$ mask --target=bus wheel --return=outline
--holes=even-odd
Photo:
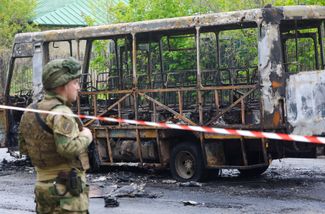
[[[262,174],[267,170],[269,166],[264,166],[262,167],[255,168],[249,169],[238,169],[241,175],[247,177],[249,177],[258,176]]]
[[[176,145],[172,148],[172,149],[170,161],[170,167],[172,175],[176,180],[181,181],[197,181],[201,179],[204,171],[204,165],[200,146],[193,143],[180,143]]]

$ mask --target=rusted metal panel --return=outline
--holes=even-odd
[[[108,152],[109,159],[112,164],[113,162],[113,158],[111,145],[110,138],[109,134],[110,134],[108,130],[106,130],[106,140]]]
[[[140,137],[143,138],[156,138],[157,136],[156,130],[152,129],[154,130],[140,130]]]
[[[154,140],[143,141],[139,142],[136,140],[129,140],[113,139],[111,140],[112,148],[113,158],[116,162],[121,161],[125,161],[136,162],[138,161],[142,163],[149,162],[154,162],[159,163],[159,157],[157,149],[156,141]]]
[[[6,137],[7,126],[6,115],[5,116],[6,112],[4,109],[1,109],[0,112],[0,147],[5,147]]]
[[[160,163],[165,166],[169,164],[170,156],[170,147],[171,149],[170,141],[167,139],[163,139],[161,136],[161,132],[158,131],[159,140],[157,137],[157,142],[159,147],[160,155]]]
[[[135,129],[131,130],[127,129],[129,130],[117,129],[119,130],[110,130],[110,137],[113,138],[136,138],[136,133]],[[97,129],[97,137],[100,138],[106,138],[106,130],[104,129]]]
[[[215,143],[217,142],[212,142],[214,143],[208,143],[204,144],[205,151],[207,160],[207,165],[208,167],[212,167],[221,166],[225,164],[225,156],[223,148],[223,143],[221,142]]]
[[[136,132],[135,128],[131,129],[117,129],[119,128],[114,129],[110,129],[106,127],[107,128],[101,129],[96,129],[97,135],[95,135],[99,138],[106,138],[106,133],[108,130],[110,138],[132,138],[136,139]],[[139,133],[140,138],[150,139],[151,138],[153,139],[157,137],[156,129],[141,129],[140,128]]]
[[[142,145],[139,132],[139,129],[136,129],[136,142],[137,150],[137,154],[139,157],[141,163],[145,162],[143,160],[143,154],[142,150],[144,147]]]
[[[305,135],[325,135],[325,71],[309,71],[307,72],[301,72],[297,74],[290,75],[287,81],[286,94],[286,101],[287,121],[290,127],[289,131],[294,134]]]
[[[248,164],[246,151],[244,138],[242,136],[240,140],[240,141],[242,156],[244,165],[247,166]]]
[[[230,135],[224,135],[216,134],[208,133],[204,133],[204,138],[207,139],[240,139],[240,136]]]

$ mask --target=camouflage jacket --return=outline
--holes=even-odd
[[[75,118],[63,115],[54,115],[50,114],[46,115],[42,114],[44,121],[49,128],[53,131],[52,135],[44,131],[40,124],[36,122],[34,113],[30,112],[25,112],[22,118],[19,129],[19,147],[21,154],[25,154],[30,156],[32,161],[36,168],[37,174],[37,180],[41,181],[44,180],[49,180],[55,178],[60,171],[68,171],[73,167],[80,168],[80,162],[78,158],[80,154],[84,153],[90,143],[90,139],[86,136],[83,136],[79,129],[78,124]],[[51,93],[47,93],[42,101],[38,103],[38,106],[45,106],[49,103],[56,101],[61,104],[55,106],[55,107],[49,111],[61,113],[72,114],[69,103],[68,103],[61,97]]]

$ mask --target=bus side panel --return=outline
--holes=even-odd
[[[291,133],[301,135],[324,135],[325,131],[325,71],[309,71],[307,72],[301,72],[297,74],[290,75],[287,81],[286,94],[286,102],[287,120]]]
[[[285,95],[284,87],[285,79],[283,64],[283,60],[281,46],[279,24],[278,26],[279,20],[283,15],[278,9],[273,8],[271,9],[263,9],[263,15],[265,22],[260,26],[260,30],[258,46],[259,52],[259,70],[261,83],[262,103],[262,124],[265,129],[277,129],[282,127],[284,121],[283,114],[283,99]]]
[[[4,109],[0,109],[0,147],[5,147],[6,137],[7,124],[6,119],[6,111]]]

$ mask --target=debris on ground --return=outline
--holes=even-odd
[[[9,162],[4,158],[3,157],[2,164],[7,164]]]
[[[186,187],[202,187],[202,183],[197,182],[193,181],[189,181],[189,182],[180,183],[179,186]]]
[[[184,206],[192,206],[203,205],[205,204],[194,201],[188,200],[190,201],[180,201],[182,202]]]
[[[132,198],[138,197],[145,198],[155,198],[162,197],[162,194],[153,193],[147,192],[148,191],[144,190],[145,184],[140,184],[130,183],[132,184],[120,187],[116,186],[116,189],[115,189],[104,197],[105,207],[115,207],[119,206],[119,201],[118,203],[117,198],[127,197]]]
[[[118,202],[116,197],[112,196],[106,196],[105,198],[104,196],[105,207],[117,207],[119,206],[119,202]]]
[[[168,179],[166,180],[162,180],[162,183],[167,184],[174,184],[178,182],[176,180]]]
[[[13,160],[8,161],[7,159],[3,158],[0,164],[0,171],[3,172],[5,171],[10,174],[9,172],[11,171],[13,172],[22,171],[26,171],[31,174],[32,174],[35,172],[30,160],[31,159],[25,159],[25,158]],[[4,175],[0,173],[0,177],[2,175]]]
[[[119,197],[117,198],[126,197],[139,197],[150,198],[154,198],[161,197],[161,194],[146,192],[148,191],[144,190],[145,184],[138,184],[132,183],[129,185],[127,185],[116,189],[111,192],[108,196]]]
[[[101,176],[97,178],[95,178],[94,177],[93,182],[102,182],[107,180],[109,178],[105,176]]]
[[[134,180],[133,176],[132,174],[122,173],[123,174],[119,174],[117,178],[118,180],[118,182],[133,182]]]
[[[111,192],[119,187],[115,184],[111,185],[109,185],[98,183],[94,183],[90,185],[89,196],[91,198],[104,198],[107,194],[107,193]]]
[[[149,175],[143,172],[137,172],[135,173],[127,171],[119,170],[111,170],[109,171],[106,169],[107,172],[90,174],[90,173],[87,174],[87,178],[90,182],[94,182],[115,183],[130,183],[134,182],[141,183],[146,183],[149,181],[153,184],[156,180],[158,178],[154,175],[147,176]]]

